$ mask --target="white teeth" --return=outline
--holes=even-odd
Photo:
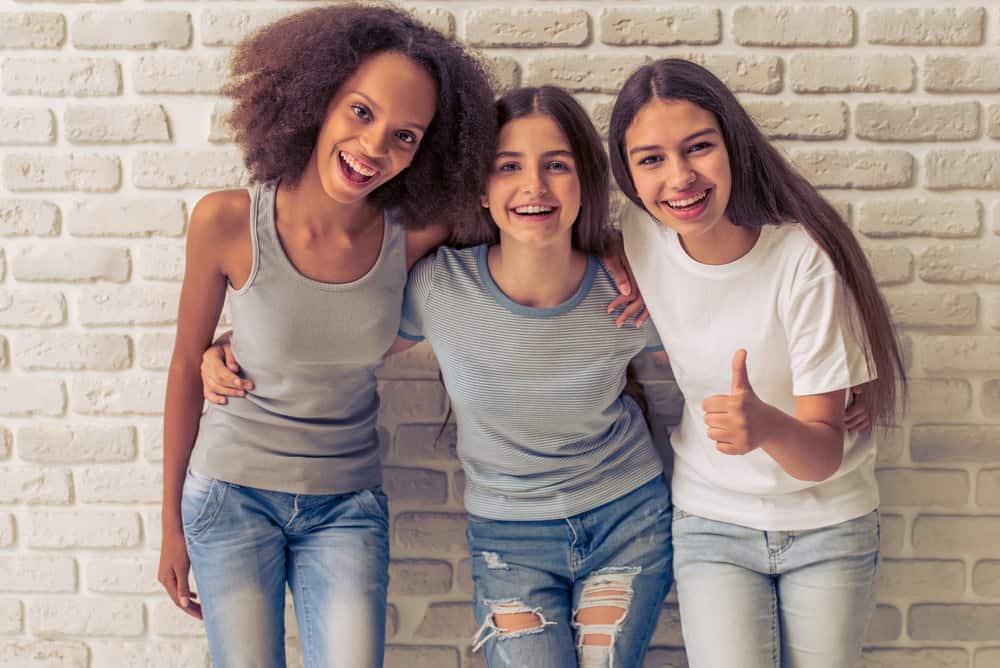
[[[373,176],[377,171],[366,167],[354,159],[346,153],[342,152],[341,155],[346,163],[355,171],[364,176],[369,177]]]
[[[674,208],[682,208],[690,206],[699,202],[707,196],[708,191],[705,191],[694,197],[688,199],[668,201],[668,205]]]
[[[534,214],[551,213],[554,208],[541,206],[524,206],[522,207],[518,207],[514,209],[515,213],[520,214]]]

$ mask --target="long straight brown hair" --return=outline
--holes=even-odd
[[[629,170],[625,142],[625,134],[639,110],[654,97],[666,100],[686,100],[712,113],[719,124],[730,161],[732,189],[725,213],[734,224],[746,227],[799,223],[831,260],[853,299],[864,331],[860,338],[864,346],[869,370],[877,373],[877,380],[859,397],[877,423],[885,428],[894,422],[898,386],[903,398],[907,389],[904,366],[888,309],[880,293],[866,257],[855,237],[834,209],[803,176],[798,173],[770,143],[724,83],[702,66],[682,59],[664,59],[642,67],[630,76],[618,96],[610,118],[609,139],[611,169],[617,184],[631,201],[642,207]]]

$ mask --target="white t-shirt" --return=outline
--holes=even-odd
[[[742,456],[724,455],[708,437],[701,403],[708,396],[731,393],[732,357],[739,348],[746,348],[749,382],[760,399],[793,415],[795,397],[843,389],[873,379],[857,334],[862,326],[850,307],[842,282],[829,259],[799,224],[765,225],[755,246],[744,256],[726,265],[702,265],[683,251],[678,235],[637,207],[630,207],[622,223],[626,253],[686,401],[684,413],[671,438],[676,455],[671,490],[676,507],[700,516],[763,530],[801,530],[827,526],[866,514],[878,506],[878,492],[874,475],[875,445],[869,434],[845,434],[843,463],[835,474],[823,482],[800,481],[787,474],[769,455],[759,449]]]

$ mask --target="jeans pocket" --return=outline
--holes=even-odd
[[[194,540],[205,531],[219,513],[226,490],[226,484],[221,481],[195,473],[189,469],[186,476],[182,493],[182,501],[181,505],[183,528],[187,540]]]
[[[388,500],[380,485],[373,488],[359,490],[353,494],[353,498],[361,510],[367,515],[388,526],[389,518]]]

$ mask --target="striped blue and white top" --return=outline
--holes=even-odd
[[[470,514],[497,520],[544,520],[571,517],[621,497],[663,472],[640,409],[632,399],[622,395],[627,363],[640,352],[662,350],[656,331],[648,321],[639,329],[629,326],[618,329],[606,307],[618,293],[614,283],[596,258],[591,257],[581,286],[569,300],[553,308],[532,308],[515,303],[502,293],[487,270],[487,245],[464,249],[441,248],[412,269],[406,291],[400,336],[413,340],[428,339],[438,360],[452,403],[458,428],[458,454],[466,473],[465,505]]]

